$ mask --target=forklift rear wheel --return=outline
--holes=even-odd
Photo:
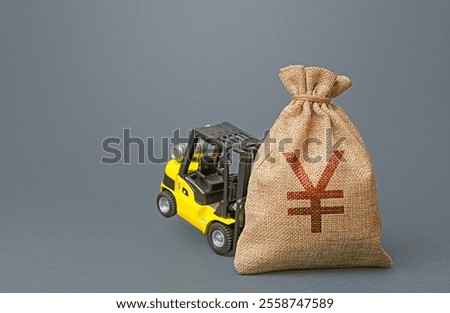
[[[166,190],[164,190],[158,195],[157,200],[157,206],[159,211],[164,217],[168,218],[174,216],[176,213],[176,201],[172,193]]]
[[[229,226],[222,224],[218,222],[214,222],[209,228],[208,233],[208,241],[211,247],[216,253],[220,255],[224,255],[231,251],[233,242],[233,228]]]

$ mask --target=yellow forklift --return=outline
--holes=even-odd
[[[210,246],[216,253],[223,255],[235,249],[238,237],[244,227],[245,215],[245,202],[251,167],[260,144],[260,140],[231,124],[226,122],[217,125],[195,128],[191,130],[187,144],[181,144],[174,146],[171,152],[171,159],[166,166],[163,180],[160,186],[160,193],[157,198],[157,208],[162,215],[167,218],[178,215],[194,226],[207,236]]]

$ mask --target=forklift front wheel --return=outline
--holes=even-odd
[[[157,207],[159,211],[164,217],[168,218],[174,216],[176,213],[176,201],[172,193],[166,190],[164,190],[158,195],[157,200]]]
[[[218,222],[213,222],[209,228],[208,233],[208,241],[211,247],[216,253],[220,255],[224,255],[231,251],[233,242],[233,228],[225,225]]]

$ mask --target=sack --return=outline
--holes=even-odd
[[[381,222],[378,205],[374,175],[369,154],[359,133],[346,114],[340,107],[330,103],[330,99],[335,98],[353,85],[348,77],[336,74],[324,68],[295,65],[280,69],[280,79],[293,99],[283,110],[260,147],[250,178],[246,203],[245,226],[238,240],[234,264],[237,271],[242,274],[248,274],[292,269],[357,267],[392,267],[392,260],[382,248],[380,242]]]

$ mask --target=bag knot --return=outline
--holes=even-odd
[[[304,94],[300,94],[298,95],[293,95],[291,98],[292,101],[301,100],[303,100],[313,102],[326,103],[330,103],[331,99],[331,98],[319,96]]]

